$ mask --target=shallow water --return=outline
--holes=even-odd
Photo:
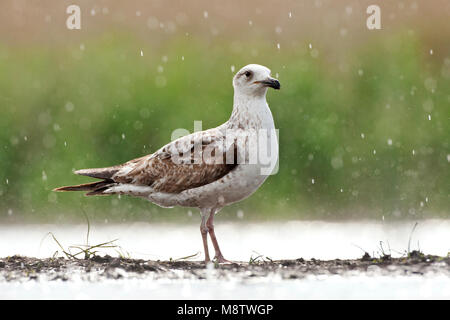
[[[302,280],[294,280],[262,279],[246,282],[204,280],[158,281],[135,279],[106,280],[101,282],[69,281],[64,282],[60,281],[42,282],[31,281],[24,283],[0,283],[0,299],[195,299],[323,299],[450,299],[450,279],[446,276],[439,276],[425,277],[421,276],[399,277],[378,276],[370,277],[361,275],[352,277],[333,276],[325,278],[313,277]]]
[[[312,275],[302,279],[288,280],[279,278],[275,275],[251,280],[243,280],[232,275],[226,280],[211,278],[206,280],[190,279],[160,279],[127,277],[120,279],[105,279],[101,281],[88,281],[74,272],[75,276],[68,281],[48,281],[44,280],[20,282],[0,282],[0,298],[43,298],[73,299],[80,298],[166,299],[287,299],[386,298],[390,299],[403,298],[450,298],[450,280],[447,275],[437,273],[408,276],[393,276],[359,273],[348,275]],[[216,226],[216,233],[225,256],[229,259],[237,261],[246,261],[261,254],[272,259],[344,259],[361,258],[364,249],[372,255],[381,254],[382,250],[395,256],[401,256],[407,249],[414,222],[349,222],[341,223],[302,221],[267,223],[238,223],[222,222],[218,219]],[[89,241],[94,244],[116,239],[121,251],[133,258],[168,260],[187,256],[202,251],[202,243],[198,225],[184,225],[135,223],[131,224],[114,224],[92,225]],[[0,256],[22,255],[40,257],[51,257],[60,248],[53,239],[45,234],[52,232],[64,247],[86,243],[86,225],[1,225],[0,230]],[[428,254],[444,256],[450,251],[450,220],[421,220],[412,235],[410,250],[419,249]],[[116,251],[101,251],[116,256]],[[202,254],[193,259],[199,260],[203,258]],[[379,248],[382,240],[383,249]]]
[[[361,257],[366,250],[371,255],[381,252],[380,241],[382,241],[383,251],[398,257],[408,249],[408,242],[415,222],[343,222],[297,221],[270,223],[237,223],[216,221],[216,232],[222,251],[227,259],[238,261],[245,261],[260,254],[275,259],[315,258],[320,259],[348,259]],[[198,261],[204,257],[199,225],[193,225],[133,223],[131,224],[100,224],[91,226],[89,241],[91,245],[117,239],[116,244],[121,247],[123,253],[128,253],[133,258],[168,260],[188,256],[199,252]],[[33,225],[0,225],[0,256],[4,257],[16,254],[37,257],[51,257],[59,248],[55,241],[47,234],[51,231],[64,247],[86,243],[87,225]],[[412,235],[410,250],[419,249],[427,254],[446,255],[450,250],[450,220],[421,220]],[[108,251],[110,255],[117,254],[113,251]]]

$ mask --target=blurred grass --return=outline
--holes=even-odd
[[[429,54],[428,49],[415,37],[401,33],[365,43],[364,47],[353,48],[331,63],[319,46],[313,53],[306,42],[288,50],[274,50],[272,43],[247,43],[237,50],[231,46],[177,38],[156,49],[146,46],[128,34],[111,34],[84,42],[81,46],[27,47],[0,45],[0,200],[0,219],[16,221],[83,221],[81,206],[89,211],[94,220],[102,221],[190,219],[189,210],[197,215],[195,208],[162,209],[141,199],[110,197],[84,198],[81,193],[54,194],[51,189],[58,186],[85,182],[89,179],[71,174],[72,169],[109,166],[153,152],[169,141],[172,131],[177,128],[193,129],[193,120],[203,120],[203,129],[219,125],[228,119],[232,106],[231,66],[239,68],[248,63],[260,63],[269,67],[282,83],[282,91],[268,93],[268,98],[280,136],[280,169],[278,174],[269,178],[259,191],[247,200],[224,209],[221,215],[235,218],[237,210],[243,210],[245,218],[264,219],[293,218],[392,218],[449,217],[449,150],[450,58],[438,59]]]

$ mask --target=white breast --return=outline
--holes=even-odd
[[[177,205],[191,207],[213,207],[220,208],[229,204],[245,199],[258,189],[271,173],[270,165],[274,166],[278,159],[278,143],[273,118],[270,109],[264,100],[264,105],[259,107],[258,113],[249,113],[254,110],[244,109],[237,113],[233,113],[231,120],[218,128],[224,130],[229,134],[242,134],[243,135],[251,130],[255,131],[265,137],[265,141],[275,149],[276,153],[272,155],[269,165],[261,162],[240,164],[231,172],[215,182],[200,187],[187,190],[182,192],[175,197],[162,194],[154,194],[150,195],[152,201],[161,203],[159,205],[172,206]],[[248,152],[254,152],[256,148],[260,148],[262,145],[251,144]],[[248,153],[246,153],[246,160],[248,161]]]

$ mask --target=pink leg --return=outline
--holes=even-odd
[[[217,239],[215,235],[213,222],[215,213],[216,212],[212,211],[206,223],[207,228],[211,238],[215,251],[215,260],[216,258],[219,263],[228,263],[231,261],[226,260],[223,256],[220,250]]]
[[[202,215],[202,221],[200,227],[200,231],[201,231],[204,249],[205,255],[205,263],[210,262],[210,258],[209,253],[207,239],[208,229],[206,225],[206,221],[207,217]]]

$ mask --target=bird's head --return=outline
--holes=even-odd
[[[280,89],[280,84],[278,80],[271,77],[271,71],[267,68],[261,65],[253,64],[249,64],[241,69],[237,72],[233,79],[233,86],[236,93],[249,95],[252,96],[264,96],[266,93],[268,88]]]

